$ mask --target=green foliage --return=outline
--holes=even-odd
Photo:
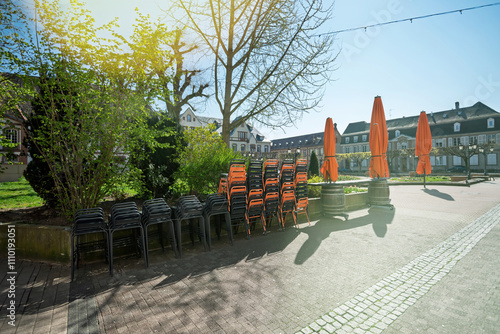
[[[188,193],[207,194],[217,192],[221,173],[227,173],[230,160],[238,156],[233,150],[227,147],[218,133],[214,131],[213,127],[203,128],[200,127],[184,131],[184,139],[186,143],[186,147],[181,151],[177,161],[180,167],[175,176],[187,184]],[[175,189],[181,188],[178,183]]]
[[[311,153],[308,174],[309,177],[318,176],[319,174],[319,164],[317,156],[314,150]]]
[[[321,194],[321,186],[308,186],[308,197],[311,198],[319,198]],[[308,184],[311,183],[320,183],[324,182],[323,177],[321,176],[313,176],[308,179]]]
[[[419,177],[419,176],[415,177],[395,177],[390,179],[391,181],[406,182],[422,182],[423,184],[423,176]],[[426,178],[426,182],[448,182],[450,181],[450,177],[446,176],[437,176],[427,175]]]
[[[176,123],[164,114],[154,114],[149,118],[147,123],[150,131],[153,133],[153,140],[146,142],[138,149],[142,152],[137,152],[136,158],[133,161],[134,165],[140,169],[142,173],[142,185],[140,193],[141,197],[146,198],[150,198],[165,197],[169,191],[171,186],[174,182],[174,173],[178,170],[179,164],[177,161],[182,144],[182,135],[178,131]]]
[[[355,193],[366,192],[369,190],[366,188],[361,188],[354,186],[350,187],[344,187],[344,193],[346,194]]]

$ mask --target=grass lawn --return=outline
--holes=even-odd
[[[423,176],[421,177],[408,177],[404,176],[406,177],[395,177],[390,179],[391,181],[406,182],[422,182],[424,181]],[[449,182],[451,177],[447,176],[434,176],[430,175],[432,176],[426,176],[426,182]]]
[[[43,205],[43,201],[36,193],[32,188],[23,176],[19,181],[15,182],[6,182],[0,183],[0,209],[13,209],[20,208],[35,207]]]

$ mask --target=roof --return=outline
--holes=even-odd
[[[437,112],[427,113],[432,135],[438,136],[463,134],[477,132],[500,131],[500,120],[496,122],[494,128],[487,128],[486,120],[491,117],[496,118],[500,118],[500,113],[480,102],[476,102],[473,106],[453,109]],[[389,139],[395,138],[395,131],[399,129],[400,135],[405,135],[411,137],[415,137],[418,124],[419,115],[387,120],[387,128],[389,132]],[[350,123],[345,130],[342,136],[342,143],[345,143],[345,137],[358,135],[369,134],[370,123],[363,121]],[[454,131],[454,124],[458,122],[462,125],[459,133]]]
[[[323,145],[324,132],[319,132],[311,134],[304,135],[284,138],[272,140],[272,148],[277,149],[292,148],[296,148],[302,146],[312,146]]]

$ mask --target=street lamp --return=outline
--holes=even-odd
[[[483,175],[487,175],[486,167],[487,165],[487,154],[493,152],[494,148],[492,145],[488,145],[488,146],[479,148],[479,152],[483,154],[484,156],[484,170]]]

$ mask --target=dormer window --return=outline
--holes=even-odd
[[[454,132],[460,132],[460,123],[456,122],[458,123],[454,123]]]
[[[365,142],[367,141],[367,135],[363,135],[362,137],[362,141]]]
[[[400,135],[400,130],[396,130],[395,133],[395,137],[399,137]]]
[[[495,124],[495,120],[493,118],[489,118],[487,121],[487,128],[494,128]]]
[[[346,137],[345,139],[345,143],[348,144],[349,142],[349,137]]]
[[[191,115],[187,115],[187,121],[190,122],[191,122]]]
[[[354,136],[353,139],[354,143],[357,143],[358,141],[358,136]]]

